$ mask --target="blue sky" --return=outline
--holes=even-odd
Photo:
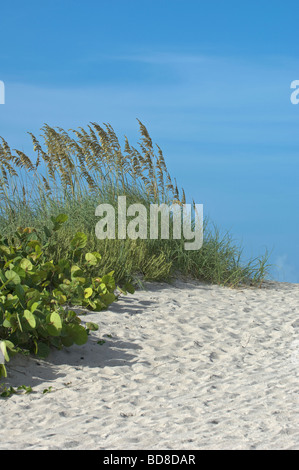
[[[299,219],[298,215],[299,187],[299,106],[291,103],[291,81],[299,80],[298,1],[217,1],[169,0],[61,1],[15,1],[0,5],[0,78],[5,84],[5,104],[0,106],[0,133],[11,146],[31,153],[31,145],[27,130],[37,134],[44,123],[69,129],[87,125],[90,121],[111,124],[120,137],[127,135],[133,145],[139,138],[137,118],[146,125],[152,138],[163,150],[170,172],[187,191],[189,198],[204,204],[204,212],[223,230],[228,230],[244,247],[245,255],[254,256],[263,252],[266,246],[272,253],[270,261],[278,266],[272,273],[276,280],[299,283]]]

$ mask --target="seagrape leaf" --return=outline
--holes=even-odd
[[[84,291],[84,298],[86,298],[86,299],[92,296],[93,291],[92,288],[88,287],[89,288],[85,288]]]
[[[113,274],[114,274],[114,271],[111,271],[111,272],[107,274],[102,277],[102,282],[106,284],[106,286],[110,289],[115,289],[115,282]]]
[[[77,324],[69,324],[67,325],[66,326],[66,332],[69,338],[71,338],[75,344],[80,345],[82,345],[86,343],[88,338],[87,330],[81,325]]]
[[[68,215],[66,214],[60,214],[55,218],[51,218],[53,222],[57,224],[61,224],[67,221],[68,219]]]
[[[32,253],[32,250],[29,256],[35,261],[37,259],[41,256],[42,252],[41,245],[40,247],[40,242],[37,240],[33,240],[28,242],[28,246],[34,250],[35,252],[36,253]]]
[[[14,284],[20,284],[21,280],[19,276],[16,272],[12,270],[9,270],[5,272],[5,276],[8,280]]]
[[[31,313],[33,313],[37,308],[40,302],[33,302],[30,307]]]
[[[67,299],[66,295],[65,295],[60,291],[58,290],[60,289],[54,289],[53,292],[53,296],[57,299],[60,304],[64,304],[65,303]]]
[[[50,351],[50,349],[48,345],[42,342],[38,342],[37,345],[36,355],[41,358],[43,359],[47,357],[49,355]]]
[[[0,341],[0,350],[2,354],[2,355],[7,362],[9,361],[9,357],[7,351],[6,341]]]
[[[72,310],[68,310],[67,313],[67,320],[69,321],[76,320],[79,324],[81,321],[79,317],[77,317],[77,313]]]
[[[92,302],[89,300],[90,307],[95,311],[100,311],[107,308],[105,307],[107,307],[104,302],[101,302],[101,301],[97,299],[96,301],[92,301]]]
[[[47,330],[50,335],[55,336],[59,336],[62,328],[62,323],[60,315],[56,312],[53,312],[47,316]]]
[[[65,214],[61,214],[56,217],[52,216],[51,217],[51,221],[53,222],[54,226],[52,230],[55,232],[55,231],[59,230],[61,226],[68,218],[69,217]],[[46,235],[48,234],[45,231]]]
[[[0,279],[3,283],[6,282],[6,279],[2,270],[1,268],[0,271]]]
[[[74,343],[73,339],[71,338],[73,337],[67,336],[63,336],[61,339],[63,346],[67,347],[71,347]]]
[[[28,323],[31,328],[35,328],[36,324],[35,316],[28,310],[26,309],[24,312],[23,316],[24,318]]]
[[[0,250],[3,254],[4,253],[8,255],[11,254],[10,248],[8,246],[4,245],[0,245]]]
[[[25,279],[26,277],[26,272],[23,268],[18,265],[14,265],[11,269],[13,269],[13,270],[21,279]],[[16,260],[17,259],[13,260],[16,261]]]
[[[1,377],[5,378],[7,377],[7,373],[6,368],[4,364],[0,364],[0,379]],[[5,392],[2,392],[1,395],[2,396],[4,397],[5,396]]]
[[[11,328],[12,326],[12,322],[11,324],[10,319],[6,318],[3,322],[2,325],[4,328]]]
[[[99,252],[95,251],[91,253],[98,259],[96,260],[101,260],[102,258],[102,256]]]
[[[72,240],[70,244],[72,249],[76,249],[85,247],[87,240],[87,235],[81,232],[77,232]]]
[[[129,292],[130,294],[134,294],[135,290],[134,286],[130,283],[126,283],[124,287],[128,293]]]
[[[86,253],[85,258],[85,259],[90,266],[95,266],[97,263],[97,258],[91,253]]]
[[[84,274],[83,273],[80,267],[76,265],[72,265],[71,268],[71,276],[75,276],[75,273],[78,272],[79,272],[78,275]]]
[[[45,235],[49,238],[50,238],[52,234],[51,233],[51,232],[46,225],[45,227],[44,225],[43,229],[45,233]]]
[[[22,284],[18,284],[17,286],[16,284],[15,290],[14,288],[16,294],[21,301],[24,302],[25,297],[25,293],[24,288],[20,285]]]
[[[97,331],[99,329],[99,325],[95,323],[91,322],[87,322],[86,325],[87,329],[89,329],[91,331]]]
[[[101,301],[103,301],[104,302],[106,306],[110,305],[111,303],[115,301],[116,297],[113,293],[106,293],[101,295]]]
[[[97,308],[97,303],[94,301],[90,299],[88,301],[88,308],[94,310],[98,309]],[[102,310],[102,307],[101,308]]]
[[[0,341],[0,351],[2,352],[3,356],[8,363],[9,361],[9,357],[7,351],[7,349],[14,351],[14,345],[11,341],[7,340],[2,340],[4,341]]]
[[[20,262],[20,267],[25,271],[31,271],[33,267],[33,266],[29,259],[25,258]]]
[[[61,259],[58,261],[58,265],[61,271],[63,271],[70,268],[70,263],[68,259]]]
[[[105,283],[103,282],[102,281],[99,285],[99,286],[104,294],[105,293],[108,291],[108,290]]]

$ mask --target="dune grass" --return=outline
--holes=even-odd
[[[42,232],[43,226],[51,224],[51,217],[63,213],[70,217],[58,234],[56,248],[47,254],[56,261],[62,258],[76,231],[83,231],[88,235],[87,251],[98,250],[102,255],[101,272],[114,271],[117,284],[133,280],[140,283],[140,279],[166,281],[179,274],[212,283],[234,286],[247,284],[258,285],[266,278],[268,271],[268,253],[245,261],[242,258],[242,249],[229,233],[223,233],[213,224],[206,220],[204,224],[204,243],[200,250],[188,251],[184,250],[183,240],[139,240],[98,240],[95,235],[95,226],[98,220],[94,209],[101,203],[116,204],[117,196],[126,195],[128,204],[139,202],[148,207],[152,203],[186,203],[185,190],[179,188],[168,172],[161,148],[153,143],[145,126],[138,120],[141,137],[137,147],[131,146],[125,136],[123,149],[111,125],[105,123],[103,128],[96,123],[91,123],[87,129],[65,130],[44,125],[41,136],[43,143],[30,133],[33,145],[33,156],[29,157],[20,151],[10,148],[4,138],[0,136],[0,231],[9,238],[18,226],[31,226]]]

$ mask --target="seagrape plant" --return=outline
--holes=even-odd
[[[97,273],[97,265],[101,257],[100,253],[85,251],[87,236],[83,233],[77,232],[71,241],[68,254],[55,264],[49,257],[51,250],[55,250],[55,234],[67,219],[67,215],[61,214],[52,218],[53,225],[52,229],[45,226],[42,233],[38,233],[36,229],[28,227],[18,229],[10,240],[4,236],[0,237],[0,348],[5,361],[9,361],[11,355],[17,353],[34,354],[44,359],[49,354],[51,346],[57,348],[69,347],[74,344],[81,345],[87,342],[89,331],[98,329],[98,325],[90,322],[83,326],[79,317],[70,307],[74,305],[97,311],[107,308],[116,298],[113,271],[101,277]],[[7,372],[4,364],[0,364],[0,377],[7,377]]]

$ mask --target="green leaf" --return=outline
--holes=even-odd
[[[0,250],[3,254],[4,253],[8,255],[11,254],[11,251],[9,247],[5,245],[0,245]]]
[[[12,326],[12,325],[9,319],[6,318],[3,322],[3,324],[2,324],[4,328],[11,328]]]
[[[71,275],[72,277],[77,275],[75,274],[78,273],[78,275],[84,274],[83,273],[80,267],[76,265],[72,265],[71,268]]]
[[[34,249],[35,250],[41,250],[41,242],[39,240],[35,239],[34,240],[30,240],[27,244],[29,247]]]
[[[86,324],[86,328],[91,331],[97,331],[99,329],[99,325],[95,323],[91,322],[87,322]]]
[[[25,394],[32,393],[32,387],[30,386],[20,385],[22,386],[17,387],[17,390],[25,390]]]
[[[25,310],[23,316],[28,323],[31,328],[35,328],[36,327],[36,323],[35,316],[29,310]]]
[[[30,309],[32,314],[35,310],[36,310],[39,305],[39,302],[34,302],[32,303]]]
[[[36,355],[38,352],[38,344],[36,340],[34,339],[33,338],[34,347],[35,345],[34,352]]]
[[[1,351],[4,358],[7,362],[9,362],[9,358],[8,354],[7,349],[12,350],[10,351],[15,352],[15,348],[14,344],[11,341],[7,340],[2,340],[4,341],[0,341],[0,351]]]
[[[47,328],[46,326],[48,333],[52,336],[59,336],[62,328],[62,323],[60,315],[57,312],[53,312],[47,316]]]
[[[72,249],[80,249],[85,247],[87,241],[87,237],[84,233],[80,232],[78,232],[74,235],[76,236],[72,239],[70,244]]]
[[[5,378],[7,377],[7,373],[6,368],[4,364],[0,364],[0,379],[1,377]],[[5,391],[1,393],[0,396],[3,397],[7,396],[6,394],[5,396]]]
[[[68,215],[66,214],[60,214],[54,219],[54,223],[58,224],[62,224],[68,220]]]
[[[113,302],[114,302],[116,298],[114,294],[112,293],[107,293],[102,295],[101,296],[101,300],[106,304],[104,305],[108,306]]]
[[[25,258],[20,262],[20,267],[25,271],[31,271],[33,267],[33,266],[29,259]]]
[[[7,352],[7,348],[6,341],[0,341],[0,350],[2,354],[3,358],[4,356],[5,361],[9,362],[9,357]]]
[[[73,338],[70,336],[63,336],[61,339],[63,346],[67,347],[71,347],[74,343]]]
[[[11,270],[5,272],[5,276],[8,280],[10,282],[16,285],[19,284],[20,284],[21,280],[19,276],[15,271]]]
[[[60,291],[58,289],[54,289],[53,291],[53,295],[58,301],[60,305],[61,303],[61,305],[65,303],[66,303],[67,299],[66,295],[65,295]]]
[[[0,268],[0,279],[3,283],[6,282],[6,279],[2,270]]]
[[[16,294],[21,302],[24,302],[25,298],[25,293],[24,289],[21,284],[20,284],[16,285],[16,286],[14,290]]]
[[[50,351],[50,349],[48,345],[42,342],[38,342],[37,345],[37,350],[36,355],[41,358],[43,359],[47,357],[49,355]]]
[[[48,227],[44,226],[43,229],[45,233],[45,235],[49,238],[50,238],[52,234]]]
[[[70,263],[68,259],[61,259],[58,261],[58,265],[62,273],[63,272],[66,270],[69,270],[70,268]]]
[[[13,271],[21,278],[19,279],[25,279],[27,274],[26,271],[19,266],[18,265],[14,265],[13,267]],[[22,281],[23,280],[19,281],[22,282]]]
[[[134,286],[130,283],[126,283],[124,287],[128,293],[129,292],[130,294],[134,294],[135,290]]]
[[[92,254],[96,257],[98,261],[102,259],[102,257],[100,253],[96,251],[92,252]]]
[[[95,266],[97,263],[97,258],[93,255],[95,254],[90,253],[86,253],[85,258],[86,262],[87,260],[88,265],[93,266]]]
[[[99,285],[99,286],[104,294],[105,293],[108,291],[108,290],[105,283],[103,282],[102,281]]]
[[[86,299],[92,296],[93,291],[92,288],[88,287],[89,288],[85,288],[84,291],[84,298]]]
[[[94,311],[97,310],[97,303],[94,301],[90,299],[86,302],[88,302],[88,308],[94,310]]]
[[[82,326],[78,324],[70,324],[66,326],[66,331],[70,339],[71,338],[72,339],[74,343],[78,345],[82,345],[86,343],[88,338],[87,330]]]
[[[107,307],[104,302],[102,302],[99,300],[94,301],[92,302],[89,300],[90,305],[94,311],[99,311],[97,312],[101,311]]]
[[[19,314],[18,313],[17,311],[16,315],[19,328],[22,333],[23,331],[22,325]]]

